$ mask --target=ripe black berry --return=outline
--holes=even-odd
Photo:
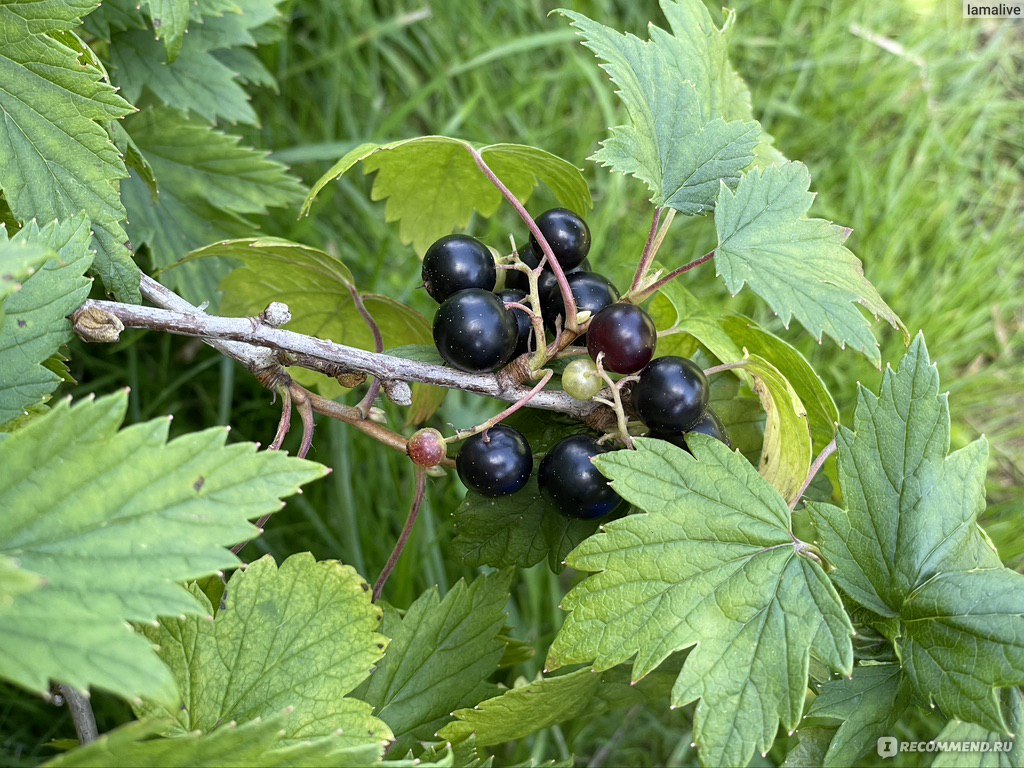
[[[668,356],[653,360],[643,371],[631,391],[632,404],[640,418],[651,431],[663,433],[675,433],[684,432],[695,426],[704,415],[707,408],[709,392],[707,379],[700,367],[686,358]]]
[[[651,432],[649,436],[669,442],[690,452],[686,441],[687,434],[699,433],[708,435],[724,443],[729,448],[733,447],[722,422],[714,411],[709,407],[702,418],[687,433],[669,433]]]
[[[541,492],[561,513],[573,518],[592,519],[603,517],[615,510],[622,500],[591,461],[593,457],[606,451],[594,438],[586,435],[577,435],[562,440],[551,449],[541,462],[538,473],[538,482]]]
[[[422,277],[425,288],[430,296],[440,303],[458,291],[473,288],[493,291],[497,275],[494,259],[487,247],[477,239],[464,235],[449,235],[438,240],[427,250],[422,263]]]
[[[590,357],[596,361],[599,354],[603,352],[603,367],[609,371],[622,374],[632,374],[641,370],[652,360],[657,340],[657,332],[653,321],[645,311],[636,305],[624,303],[615,303],[604,309],[591,320],[587,334],[587,344]]]
[[[510,360],[515,350],[518,334],[516,318],[493,293],[480,289],[468,289],[459,292],[445,300],[438,309],[433,322],[433,336],[438,352],[447,363],[461,370],[469,372],[482,372],[493,371]]]
[[[587,256],[591,243],[591,235],[588,227],[584,220],[569,210],[562,208],[555,208],[545,212],[535,219],[538,227],[550,246],[553,254],[565,272],[578,266]],[[544,255],[537,241],[531,233],[530,242],[534,253],[539,260]]]
[[[517,325],[517,342],[513,356],[518,356],[529,351],[530,345],[530,340],[533,329],[531,318],[526,312],[518,308],[510,308],[509,311],[514,315]],[[517,303],[528,306],[528,298],[525,291],[513,289],[507,289],[496,294],[501,300],[503,304]]]
[[[495,497],[510,495],[522,489],[529,479],[533,465],[533,459],[529,444],[525,437],[515,429],[499,424],[483,433],[472,436],[463,443],[456,460],[456,466],[459,477],[468,488],[484,496]]]
[[[595,316],[618,299],[618,293],[613,284],[600,274],[592,272],[579,271],[565,275],[577,307],[577,312],[589,311]],[[564,318],[565,308],[559,285],[555,279],[545,293],[541,294],[542,312],[546,323],[552,331],[555,327],[557,317]],[[584,346],[587,342],[587,337],[585,333],[574,341],[575,346]]]

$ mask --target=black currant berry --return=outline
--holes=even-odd
[[[554,446],[541,461],[538,473],[538,482],[541,492],[560,512],[569,517],[584,519],[594,519],[606,516],[617,508],[622,500],[591,461],[593,457],[606,451],[594,438],[586,435],[577,435],[565,439]]]
[[[592,272],[577,271],[565,276],[575,301],[578,312],[589,311],[595,316],[618,299],[618,293],[613,284],[600,274]],[[554,330],[557,316],[564,318],[565,308],[559,284],[556,279],[541,297],[543,317],[550,330]],[[587,335],[585,334],[573,341],[574,345],[581,346],[587,344]]]
[[[525,292],[529,292],[529,279],[525,273],[517,270],[505,270],[505,288],[510,289],[521,290]],[[528,245],[524,245],[517,248],[519,259],[533,270],[539,265],[539,258],[533,254],[532,248]]]
[[[733,447],[722,422],[709,406],[703,418],[686,433],[669,433],[651,432],[649,436],[666,441],[686,450],[690,451],[686,441],[687,435],[695,433],[706,434],[718,440],[731,449]]]
[[[530,316],[520,308],[510,308],[509,311],[514,315],[517,325],[517,342],[513,356],[518,356],[529,351],[531,334],[534,330]],[[503,304],[518,303],[528,307],[529,300],[525,291],[513,289],[506,289],[496,294],[501,300]]]
[[[596,361],[599,354],[604,353],[602,364],[605,370],[622,374],[631,374],[642,370],[653,357],[657,341],[657,332],[653,320],[645,311],[636,305],[625,303],[616,303],[609,306],[593,317],[588,328],[587,344],[590,357]]]
[[[492,371],[508,362],[515,351],[518,335],[518,329],[515,317],[493,293],[480,289],[466,289],[455,294],[443,302],[435,315],[433,326],[433,336],[438,352],[447,363],[458,369],[469,372],[483,372]]]
[[[529,479],[533,466],[533,457],[528,441],[519,431],[499,424],[483,433],[472,436],[463,443],[456,460],[456,466],[459,477],[468,488],[484,496],[495,497],[510,495],[522,489]]]
[[[497,272],[493,256],[487,247],[477,239],[464,235],[449,235],[438,240],[427,250],[422,263],[422,280],[429,295],[440,303],[458,291],[473,288],[492,291],[496,283]]]
[[[555,257],[564,271],[575,269],[587,256],[591,243],[591,235],[588,227],[584,220],[574,213],[564,208],[557,208],[546,211],[535,219],[536,224],[547,241]],[[538,242],[531,233],[530,242],[534,253],[538,259],[543,258],[543,253]]]
[[[653,360],[643,371],[631,391],[632,404],[640,418],[651,431],[662,433],[675,433],[684,432],[696,425],[706,412],[709,394],[707,380],[702,370],[693,361],[680,357],[668,356]]]

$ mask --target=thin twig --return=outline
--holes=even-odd
[[[255,318],[225,318],[188,311],[179,311],[112,302],[89,300],[80,311],[99,310],[117,317],[125,327],[159,331],[200,338],[247,366],[255,373],[285,364],[321,372],[342,373],[365,373],[380,379],[422,383],[515,402],[528,393],[530,388],[509,379],[492,374],[467,373],[441,365],[420,362],[359,349],[269,326]],[[544,391],[531,400],[531,407],[564,413],[585,422],[598,418],[599,407],[578,401],[563,392]]]
[[[378,602],[388,580],[395,568],[409,541],[424,502],[426,490],[426,473],[417,467],[416,474],[416,485],[415,496],[408,517],[393,551],[373,588],[373,602]]]
[[[302,439],[297,456],[302,459],[306,458],[311,448],[315,429],[315,421],[312,406],[306,390],[298,386],[294,386],[293,397],[303,425]]]
[[[282,412],[277,431],[273,440],[268,449],[273,451],[280,450],[286,437],[290,430],[292,406],[292,400],[289,388],[282,386],[278,390],[282,400]]]
[[[704,370],[705,377],[710,377],[723,372],[744,368],[749,365],[749,360],[743,360],[735,362],[710,367]]]
[[[837,450],[837,442],[834,438],[822,451],[814,461],[811,467],[807,478],[798,493],[789,505],[791,510],[795,509],[797,505],[811,484],[826,462]]]
[[[367,309],[362,298],[354,284],[348,283],[346,285],[356,308],[373,335],[375,352],[380,353],[384,352],[384,340],[378,324]],[[381,389],[381,380],[375,377],[361,401],[356,406],[365,418],[368,414]]]
[[[652,264],[656,255],[656,251],[654,247],[663,213],[663,209],[659,207],[654,212],[650,230],[641,259],[635,272],[631,288],[631,291],[638,291]]]
[[[571,330],[576,331],[576,304],[562,267],[556,258],[549,244],[532,217],[523,205],[493,171],[487,164],[482,155],[474,148],[467,145],[467,149],[480,170],[501,193],[506,200],[517,212],[529,229],[547,259],[548,265],[558,281],[564,304],[566,316],[563,322]]]
[[[69,686],[63,684],[58,686],[71,715],[79,742],[84,745],[94,742],[98,737],[98,731],[94,714],[91,705],[90,697]]]
[[[490,429],[529,404],[531,400],[545,388],[553,376],[553,371],[546,370],[540,381],[522,398],[500,413],[471,429],[458,431],[454,436],[447,438],[445,442],[457,442]]]
[[[715,255],[715,251],[711,251],[703,256],[685,265],[676,269],[661,277],[649,286],[630,298],[633,302],[639,303],[645,300],[679,277],[698,267],[712,260]]]

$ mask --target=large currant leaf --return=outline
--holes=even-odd
[[[662,2],[672,34],[652,25],[650,42],[616,31],[575,12],[563,11],[584,38],[584,45],[593,50],[616,86],[630,118],[630,123],[612,129],[612,134],[592,158],[620,173],[631,174],[643,181],[652,192],[651,202],[658,207],[669,207],[691,216],[714,209],[720,183],[736,184],[742,171],[751,164],[761,134],[759,123],[749,118],[749,103],[734,97],[746,89],[728,66],[724,31],[715,27],[702,1]]]
[[[947,396],[939,393],[939,378],[921,335],[912,344],[898,371],[886,370],[878,397],[861,388],[852,431],[843,427],[837,435],[840,483],[847,510],[824,504],[810,504],[825,556],[834,567],[833,579],[855,601],[886,619],[886,632],[893,639],[905,672],[921,696],[936,702],[946,715],[1006,733],[1007,715],[999,701],[999,688],[1024,685],[1024,577],[1005,568],[976,521],[985,504],[985,475],[988,453],[984,439],[948,455],[950,424]]]
[[[126,391],[100,399],[71,404],[64,400],[0,442],[0,553],[45,579],[42,588],[19,595],[0,614],[0,675],[36,692],[46,693],[51,678],[84,689],[95,685],[126,697],[147,696],[172,705],[177,696],[173,679],[145,639],[130,630],[127,621],[150,622],[160,616],[204,613],[204,607],[178,583],[238,565],[238,559],[225,547],[252,538],[258,531],[248,520],[280,509],[281,498],[295,493],[301,484],[326,474],[323,467],[276,452],[257,452],[254,444],[225,445],[227,431],[219,427],[168,441],[169,419],[159,419],[118,430],[127,409]]]
[[[696,713],[694,735],[705,764],[745,765],[756,749],[764,753],[771,744],[780,723],[792,730],[803,711],[811,653],[833,670],[849,674],[852,664],[852,627],[834,588],[808,546],[794,538],[787,502],[741,456],[715,440],[699,435],[689,438],[693,455],[662,441],[638,438],[636,451],[616,451],[594,459],[621,496],[643,512],[604,525],[604,532],[588,539],[568,557],[571,567],[593,573],[569,593],[562,604],[569,614],[549,653],[548,668],[592,661],[598,670],[635,658],[632,677],[640,679],[661,664],[671,653],[693,647],[672,692],[672,703],[678,706],[702,698]]]
[[[793,316],[819,340],[824,333],[842,345],[847,344],[862,352],[878,366],[881,356],[871,326],[857,305],[863,305],[871,314],[905,331],[904,326],[864,275],[860,260],[843,245],[849,232],[824,220],[806,217],[812,201],[809,170],[802,163],[789,163],[746,173],[734,191],[722,183],[715,216],[718,238],[714,261],[729,290],[735,295],[746,285],[765,300],[787,327]]]
[[[412,244],[420,255],[438,238],[467,226],[474,212],[486,218],[493,216],[503,204],[501,194],[480,171],[468,149],[473,145],[463,140],[439,136],[426,136],[384,144],[363,144],[345,155],[315,183],[302,208],[302,215],[307,214],[313,201],[322,189],[361,162],[365,173],[376,173],[372,194],[374,200],[387,199],[386,216],[388,221],[399,221],[401,241]],[[487,164],[520,201],[526,202],[537,183],[543,182],[564,206],[583,215],[592,205],[590,192],[579,169],[557,156],[536,148],[512,143],[477,147]]]
[[[421,595],[400,619],[394,611],[386,613],[382,631],[391,641],[386,655],[359,697],[373,705],[377,715],[391,727],[396,741],[393,752],[400,755],[417,740],[429,740],[456,708],[473,706],[494,692],[494,686],[484,682],[497,668],[505,646],[499,638],[505,621],[505,611],[509,598],[510,570],[475,579],[470,585],[460,580],[442,600],[435,588]]]
[[[291,719],[287,714],[243,724],[227,723],[210,734],[193,733],[167,738],[153,738],[166,729],[167,722],[156,719],[132,722],[103,735],[97,741],[59,756],[45,765],[55,768],[356,768],[379,764],[379,747],[375,745],[371,748],[351,746],[343,733],[297,742],[286,738]]]
[[[0,5],[0,153],[0,187],[15,217],[23,221],[34,218],[45,222],[84,213],[91,219],[96,256],[94,266],[107,288],[121,299],[139,301],[139,272],[130,255],[123,225],[126,213],[119,196],[120,181],[127,176],[126,168],[105,126],[134,110],[105,80],[91,59],[51,35],[75,28],[81,17],[95,8],[98,2],[57,3],[17,0]]]
[[[24,415],[27,410],[48,398],[62,378],[43,364],[73,337],[68,317],[89,295],[91,281],[83,276],[92,262],[92,253],[89,249],[90,233],[87,219],[80,215],[62,222],[52,222],[41,229],[32,220],[10,241],[4,240],[4,233],[0,230],[0,272],[8,273],[8,258],[20,263],[39,264],[41,255],[46,263],[26,280],[0,304],[0,425]],[[12,264],[11,274],[17,274],[17,268]]]
[[[1008,700],[1005,708],[1010,714],[1010,727],[1016,738],[1008,739],[1004,733],[988,731],[977,725],[952,719],[935,739],[940,742],[976,742],[987,743],[993,747],[986,753],[948,751],[937,755],[931,768],[1017,768],[1024,764],[1024,741],[1020,737],[1024,723],[1024,697],[1019,689],[1010,689],[1005,694]]]
[[[352,746],[377,747],[381,752],[392,734],[385,724],[373,716],[370,705],[346,696],[367,677],[384,652],[387,639],[378,633],[382,611],[372,604],[366,582],[351,568],[333,561],[317,562],[307,553],[289,557],[279,568],[269,555],[236,572],[228,582],[221,606],[215,608],[205,601],[205,609],[215,615],[212,622],[205,617],[166,618],[155,628],[143,628],[174,675],[185,706],[144,705],[140,713],[175,720],[171,733],[210,732],[226,722],[245,722],[289,712],[284,734],[288,742],[323,737],[340,731]],[[194,587],[192,593],[202,602],[205,595]]]

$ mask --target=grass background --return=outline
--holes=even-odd
[[[962,20],[959,2],[919,2],[742,0],[733,39],[733,59],[752,87],[755,111],[786,156],[808,163],[818,195],[813,213],[855,228],[849,244],[864,262],[867,275],[913,330],[923,329],[951,396],[956,446],[985,433],[991,442],[990,503],[984,522],[1009,564],[1024,564],[1024,420],[1024,229],[1022,216],[1024,127],[1024,24]],[[249,139],[271,150],[309,183],[354,144],[433,133],[537,145],[584,167],[597,204],[591,215],[595,266],[623,283],[642,246],[650,216],[642,185],[596,168],[585,160],[622,113],[603,73],[552,9],[567,4],[607,24],[643,35],[646,23],[661,16],[652,0],[596,0],[576,2],[442,0],[291,0],[282,6],[288,29],[283,41],[260,50],[280,87],[253,97],[262,125]],[[311,457],[334,467],[333,476],[295,498],[244,556],[306,550],[350,563],[371,579],[380,571],[404,519],[413,481],[407,461],[336,423],[322,423]],[[269,442],[279,414],[264,390],[208,349],[188,340],[133,334],[115,347],[74,348],[75,395],[130,385],[132,421],[172,412],[178,432],[229,422],[235,438]],[[262,222],[267,233],[340,249],[364,289],[387,293],[429,314],[433,306],[420,290],[415,255],[384,220],[383,206],[369,201],[368,180],[354,177],[325,189],[307,220],[285,211]],[[504,749],[497,762],[576,758],[576,765],[682,765],[694,763],[688,710],[673,713],[637,712],[581,719]],[[403,608],[431,584],[446,588],[468,572],[449,555],[450,515],[463,493],[456,480],[435,481],[413,542],[388,586],[387,599]],[[534,675],[561,620],[557,604],[573,576],[554,577],[541,565],[518,578],[509,619],[512,634],[535,644],[538,656],[515,672]],[[4,688],[0,693],[0,753],[10,765],[37,765],[44,740],[73,736],[69,720]],[[807,353],[848,416],[856,399],[856,381],[875,389],[880,375],[860,357],[773,326]],[[663,260],[681,263],[707,251],[713,232],[706,221],[676,223],[662,252]],[[772,323],[748,296],[728,299],[709,267],[687,276],[691,289]],[[491,406],[454,392],[435,421],[439,424],[477,421]],[[505,213],[491,222],[474,222],[474,231],[500,243],[522,228]],[[124,706],[99,697],[101,729],[128,718]],[[883,327],[884,359],[898,361],[903,342]],[[937,722],[926,720],[905,726],[930,735]],[[783,739],[764,763],[781,763]]]

